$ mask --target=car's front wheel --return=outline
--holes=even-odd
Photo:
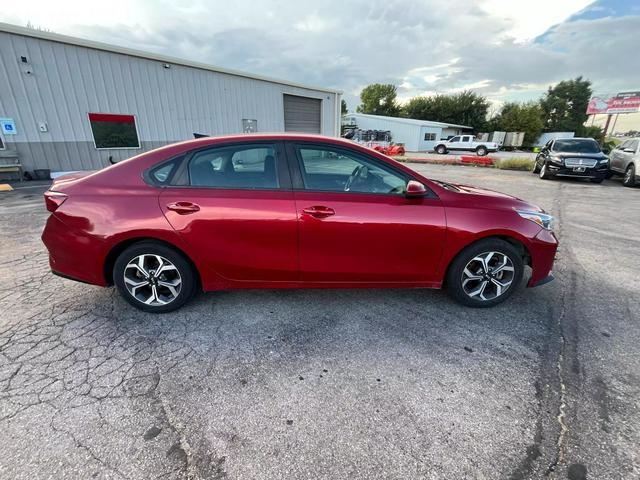
[[[549,179],[553,176],[549,173],[548,168],[546,163],[543,163],[539,173],[539,177],[542,179]]]
[[[635,177],[636,178],[635,166],[634,164],[630,164],[627,169],[624,176],[623,181],[623,185],[627,187],[633,187],[637,184],[636,183]]]
[[[523,275],[524,267],[523,259],[515,247],[506,241],[496,238],[490,238],[478,242],[466,248],[454,259],[447,273],[446,283],[449,294],[458,302],[471,307],[489,307],[502,302],[512,295],[520,283]]]
[[[436,147],[436,153],[440,154],[442,155],[447,153],[447,150],[445,146],[444,145],[440,145]]]
[[[188,301],[195,293],[197,284],[196,273],[187,259],[179,252],[161,243],[149,242],[142,242],[132,245],[120,254],[115,263],[113,273],[113,280],[120,293],[127,302],[144,311],[155,313],[164,313],[178,309]]]

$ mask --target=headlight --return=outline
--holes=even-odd
[[[523,218],[527,219],[536,223],[542,227],[548,230],[553,230],[554,217],[545,213],[515,210]]]
[[[600,164],[604,164],[608,162],[610,160],[607,158],[603,158],[605,159],[601,159],[599,162]]]
[[[563,164],[563,160],[562,157],[551,155],[550,157],[549,155],[549,160],[554,163],[561,164]]]

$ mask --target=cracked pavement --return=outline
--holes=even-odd
[[[557,216],[560,241],[555,282],[535,289],[521,289],[505,304],[492,309],[472,310],[456,305],[443,292],[411,290],[242,291],[201,294],[183,309],[166,315],[151,315],[132,309],[114,291],[57,278],[49,273],[46,251],[39,238],[47,215],[39,188],[20,189],[0,197],[0,478],[253,479],[417,478],[520,479],[627,479],[640,477],[640,297],[637,290],[640,251],[640,189],[625,189],[617,179],[597,185],[575,181],[542,181],[530,173],[431,165],[412,165],[431,177],[497,189],[532,201]]]

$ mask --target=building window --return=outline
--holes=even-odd
[[[436,133],[425,133],[424,137],[424,141],[435,141],[436,139]]]
[[[139,140],[134,115],[114,114],[89,113],[89,119],[94,139],[96,149],[129,148],[140,148]]]

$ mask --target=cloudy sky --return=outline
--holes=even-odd
[[[29,23],[57,32],[290,80],[344,90],[350,110],[356,107],[360,90],[369,83],[380,82],[397,84],[400,98],[471,89],[488,96],[497,105],[506,100],[524,100],[538,98],[550,84],[579,75],[591,79],[597,92],[640,90],[640,2],[636,0],[478,0],[366,0],[284,1],[280,0],[228,1],[184,0],[111,0],[107,2],[22,0],[18,2],[5,2],[0,10],[0,21],[23,25]]]

